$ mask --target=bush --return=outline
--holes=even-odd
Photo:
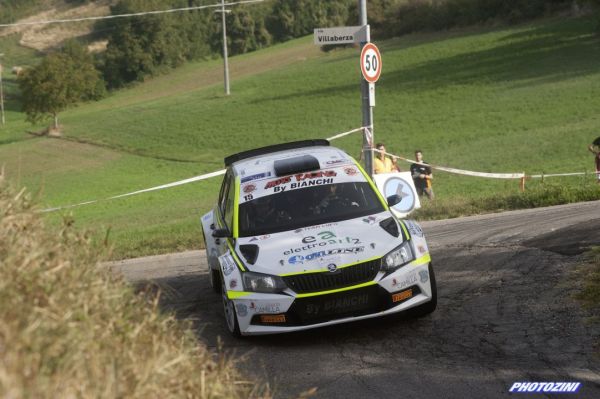
[[[509,23],[515,23],[541,16],[564,9],[569,9],[572,4],[573,0],[516,0],[509,2],[502,0],[444,0],[440,1],[426,0],[409,0],[400,5],[389,17],[393,21],[388,24],[393,26],[395,36],[417,31],[433,31],[484,23],[491,21],[503,21]]]
[[[0,397],[7,398],[185,398],[205,397],[218,398],[239,398],[259,395],[262,388],[240,382],[241,377],[233,367],[231,359],[215,358],[197,339],[188,324],[158,311],[158,296],[136,294],[125,282],[97,264],[99,250],[91,246],[88,236],[76,233],[68,222],[60,230],[47,231],[24,190],[16,194],[0,181],[0,297]]]

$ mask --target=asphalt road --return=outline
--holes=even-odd
[[[572,296],[582,288],[582,278],[576,267],[580,264],[582,252],[591,245],[600,245],[600,201],[578,204],[422,223],[429,242],[437,278],[439,298],[438,307],[433,314],[421,319],[382,318],[299,333],[238,339],[229,336],[223,321],[220,298],[209,288],[205,257],[199,251],[118,262],[112,265],[134,283],[151,280],[162,287],[165,293],[163,307],[176,310],[180,317],[198,318],[198,337],[210,347],[216,347],[220,336],[226,349],[245,356],[245,361],[238,366],[246,373],[269,383],[278,398],[295,397],[315,386],[318,398],[490,398],[511,396],[507,391],[515,381],[575,381],[583,383],[578,394],[565,394],[569,397],[600,398],[600,323],[591,321],[589,310],[584,310]],[[556,394],[519,394],[528,397],[566,397]]]

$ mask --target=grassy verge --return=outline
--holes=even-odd
[[[513,210],[550,206],[578,202],[600,200],[600,185],[594,183],[591,177],[588,184],[571,186],[566,184],[546,183],[535,183],[530,185],[525,192],[512,192],[475,198],[471,197],[459,197],[437,199],[433,201],[422,199],[422,208],[418,210],[411,216],[418,220],[434,220]]]
[[[123,281],[96,265],[101,253],[99,247],[91,245],[89,237],[76,233],[72,227],[65,225],[59,229],[47,230],[24,191],[17,194],[0,181],[0,297],[0,398],[66,398],[70,397],[91,398],[238,398],[269,396],[263,387],[244,381],[234,366],[234,359],[214,355],[198,342],[189,323],[177,320],[174,316],[161,313],[158,308],[158,296],[150,294],[137,294]]]

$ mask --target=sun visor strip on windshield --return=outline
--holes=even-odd
[[[287,159],[277,160],[274,163],[274,168],[276,176],[279,177],[294,174],[312,171],[320,169],[320,164],[317,158],[311,155],[303,155]]]
[[[377,188],[372,180],[367,174],[360,164],[355,160],[351,158],[354,163],[358,168],[361,172],[380,200],[383,206],[386,211],[389,211],[389,207],[388,207],[387,203],[380,192]]]

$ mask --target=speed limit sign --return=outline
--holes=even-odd
[[[370,83],[374,83],[378,80],[381,73],[382,63],[381,56],[379,51],[376,45],[372,43],[367,43],[363,48],[361,52],[360,62],[362,74],[365,80]]]

